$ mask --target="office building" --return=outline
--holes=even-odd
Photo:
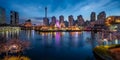
[[[19,25],[19,16],[18,12],[14,11],[11,11],[10,14],[10,24],[13,25]]]
[[[69,23],[68,21],[69,27],[73,26],[74,22],[74,19],[72,15],[70,15],[69,17],[68,15],[68,19]]]
[[[50,27],[51,26],[55,26],[56,22],[56,17],[54,15],[51,19]]]
[[[49,26],[49,19],[45,17],[43,19],[43,25],[45,26]]]
[[[90,18],[91,22],[92,22],[96,20],[96,13],[94,12],[92,12],[90,16]]]
[[[84,20],[82,16],[83,15],[79,15],[78,17],[77,15],[77,25],[79,26],[83,26],[84,24]]]
[[[60,23],[64,23],[64,16],[62,15],[58,17],[60,18],[59,19]]]
[[[106,15],[105,11],[103,11],[98,14],[96,24],[104,25],[105,23]]]
[[[6,16],[5,9],[1,7],[0,8],[0,24],[5,24],[6,22]]]

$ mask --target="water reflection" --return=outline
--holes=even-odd
[[[31,59],[24,56],[21,56],[21,55],[25,50],[30,48],[30,42],[27,40],[20,39],[20,35],[21,31],[19,30],[15,30],[11,31],[4,31],[0,32],[0,60],[15,60],[15,59],[19,60],[19,59],[23,60],[27,59],[29,60]]]
[[[26,55],[33,59],[34,60],[39,60],[37,59],[42,60],[51,60],[49,59],[54,60],[74,60],[72,59],[81,60],[86,60],[84,59],[90,60],[94,60],[94,55],[93,57],[92,49],[98,45],[104,45],[109,44],[107,45],[114,44],[118,44],[120,43],[120,39],[119,41],[117,34],[113,33],[105,32],[107,33],[103,32],[96,32],[98,33],[90,32],[37,32],[33,30],[24,30],[20,31],[12,32],[8,31],[4,32],[0,32],[0,37],[1,37],[0,39],[4,41],[0,41],[2,43],[7,43],[5,42],[10,40],[8,39],[16,38],[14,39],[26,40],[30,41],[32,46],[31,45],[32,49],[31,49],[27,51],[26,50]],[[2,46],[1,44],[0,47]],[[111,36],[113,37],[110,37]]]
[[[99,45],[109,45],[116,44],[120,44],[120,40],[118,36],[120,36],[119,33],[118,31],[118,33],[114,32],[108,32],[104,31],[106,32],[96,32],[98,33],[91,32],[91,39],[96,40],[96,42],[97,44],[94,46]],[[93,45],[95,42],[95,40],[93,44],[92,42]]]
[[[54,46],[61,47],[77,47],[79,44],[79,40],[83,41],[83,37],[84,37],[82,33],[83,32],[69,32],[71,33],[67,32],[36,32],[42,36],[42,39],[41,39],[43,43],[43,44],[47,45],[51,45],[54,44]],[[84,44],[81,42],[80,42],[81,44],[80,45]]]
[[[4,31],[0,32],[0,36],[6,38],[6,39],[10,39],[14,38],[19,39],[19,36],[20,30],[14,30],[12,31]]]
[[[42,44],[42,48],[41,49],[45,48],[44,49],[43,54],[44,55],[46,56],[43,56],[54,60],[59,60],[57,59],[62,60],[66,59],[69,60],[78,59],[83,60],[87,59],[90,60],[94,60],[94,58],[92,54],[92,50],[90,44],[90,43],[85,42],[87,41],[86,38],[90,37],[90,36],[89,32],[37,32],[37,35],[38,33],[40,38],[41,36],[41,40],[39,41],[40,43],[38,44]]]

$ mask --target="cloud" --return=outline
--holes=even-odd
[[[66,0],[34,0],[36,1],[32,0],[31,1],[27,0],[24,0],[26,1],[22,0],[17,1],[15,0],[10,0],[12,1],[7,1],[6,4],[7,7],[10,11],[10,9],[18,11],[20,13],[20,17],[28,17],[26,18],[35,17],[44,17],[44,7],[47,6],[48,8],[48,15],[49,17],[54,16],[56,16],[58,19],[60,15],[64,15],[65,19],[66,20],[67,20],[69,15],[73,15],[76,20],[76,17],[79,15],[83,15],[83,16],[85,20],[88,19],[88,20],[91,18],[89,18],[92,11],[96,12],[97,14],[102,11],[106,11],[106,12],[108,16],[111,15],[117,15],[115,14],[119,15],[120,7],[119,9],[120,5],[120,3],[119,5],[120,1],[118,0],[79,0],[73,1],[75,0],[68,0],[70,1]],[[2,1],[6,2],[3,0],[2,0]]]
[[[14,8],[14,10],[17,10],[20,14],[22,17],[39,17],[41,13],[42,9],[42,7],[40,6],[28,5],[24,5],[14,4],[13,3],[12,8]]]

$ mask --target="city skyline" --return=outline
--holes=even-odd
[[[107,1],[101,0],[98,1],[94,0],[75,0],[77,1],[72,0],[66,1],[68,0],[34,0],[36,1],[32,0],[31,1],[27,0],[9,0],[11,1],[0,0],[0,6],[5,8],[7,13],[6,12],[7,18],[7,23],[8,21],[10,18],[9,19],[9,14],[11,10],[14,10],[18,12],[20,16],[20,20],[21,19],[27,18],[28,19],[32,17],[34,18],[35,17],[44,17],[45,12],[44,12],[45,10],[44,9],[47,5],[48,11],[48,17],[56,16],[57,19],[59,19],[59,16],[62,15],[65,17],[65,20],[68,20],[68,16],[71,15],[73,15],[74,19],[78,19],[77,18],[78,15],[82,15],[85,21],[86,20],[90,20],[90,16],[91,12],[96,12],[96,16],[97,15],[102,11],[105,11],[107,15],[107,16],[116,15],[120,15],[119,10],[120,12],[120,7],[119,9],[120,5],[119,3],[120,1],[118,0],[105,0]]]

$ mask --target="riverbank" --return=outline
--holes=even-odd
[[[34,31],[45,32],[76,32],[87,31],[100,32],[102,32],[102,30],[36,30]]]
[[[118,45],[112,45],[108,46],[108,45],[105,46],[101,45],[103,46],[98,46],[94,48],[93,53],[94,51],[94,55],[96,55],[96,59],[110,60],[119,60],[120,59],[119,55],[120,57],[120,44],[116,44]],[[98,57],[99,57],[99,58],[98,59]]]

